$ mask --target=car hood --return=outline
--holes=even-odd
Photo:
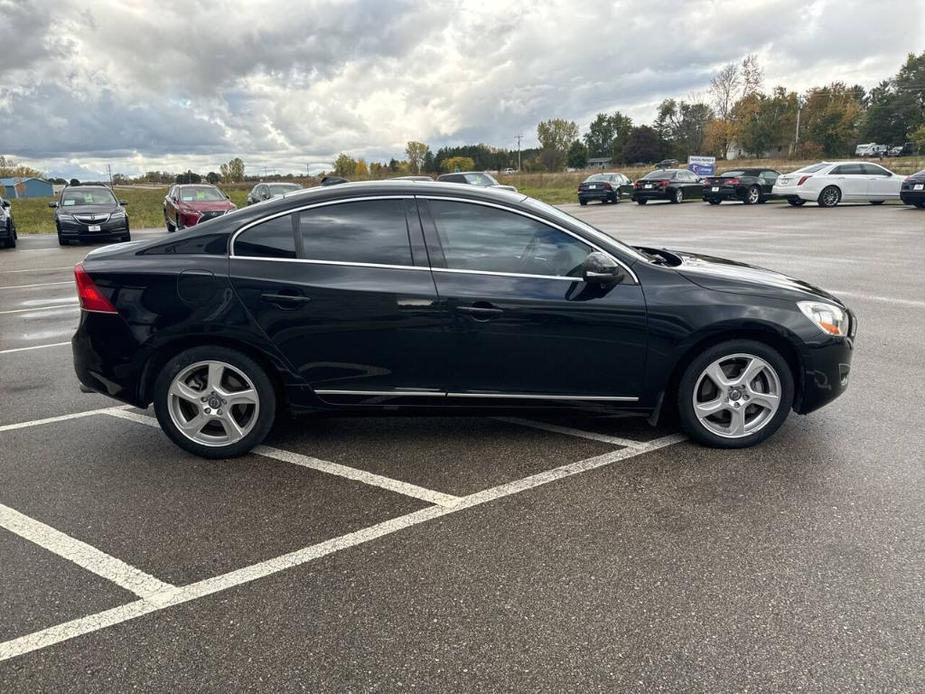
[[[809,283],[775,271],[724,258],[682,251],[671,250],[682,262],[675,269],[691,282],[708,289],[781,298],[781,290],[806,295],[810,298],[818,298],[844,306],[842,301],[830,293]]]
[[[235,209],[236,207],[229,199],[222,201],[182,201],[178,203],[178,207],[199,212],[214,211],[219,211]]]

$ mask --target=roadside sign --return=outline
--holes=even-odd
[[[688,169],[699,176],[713,176],[716,172],[716,158],[713,156],[698,156],[692,155],[688,157]]]

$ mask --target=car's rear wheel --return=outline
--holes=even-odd
[[[925,208],[925,201],[919,201],[914,203],[914,204],[917,208],[921,209]]]
[[[678,409],[682,427],[695,440],[705,445],[722,448],[742,448],[754,445],[770,437],[781,425],[788,415],[794,399],[793,378],[788,364],[776,350],[766,344],[749,340],[732,340],[709,347],[689,364],[680,381],[678,391]]]
[[[203,346],[186,350],[169,360],[156,380],[154,390],[154,405],[157,418],[163,430],[173,442],[190,453],[210,459],[237,457],[248,452],[266,437],[274,422],[276,407],[275,391],[268,375],[260,365],[245,354],[220,346]]]
[[[787,201],[789,205],[797,207],[802,206],[807,202],[802,199],[796,198],[796,199],[790,197]]]
[[[841,198],[841,191],[835,186],[828,186],[820,192],[818,199],[818,203],[820,207],[831,208],[836,206],[839,202]]]
[[[752,186],[747,190],[744,202],[748,205],[757,204],[761,199],[761,192],[759,186]]]
[[[683,189],[677,187],[673,192],[670,201],[675,204],[683,203],[684,198]]]

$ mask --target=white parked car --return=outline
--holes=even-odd
[[[799,206],[809,202],[816,202],[822,207],[834,207],[840,202],[867,202],[878,205],[890,200],[898,200],[904,176],[898,175],[875,163],[863,162],[822,162],[779,176],[773,188],[774,196],[786,199],[792,206]]]

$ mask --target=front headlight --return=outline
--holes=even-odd
[[[828,335],[839,336],[848,335],[849,323],[847,312],[837,306],[828,303],[815,301],[803,301],[796,303],[803,314],[808,318],[821,330]]]
[[[110,215],[110,219],[122,219],[126,217],[126,215],[125,211],[119,211],[115,212]]]

